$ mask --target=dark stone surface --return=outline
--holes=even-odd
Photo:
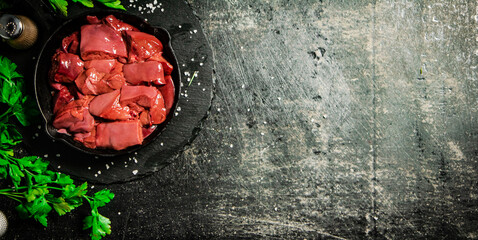
[[[306,0],[222,1],[189,0],[190,7],[196,12],[215,58],[216,93],[210,115],[203,124],[198,136],[173,163],[151,176],[122,184],[96,185],[93,191],[108,186],[117,197],[101,211],[112,220],[113,232],[109,239],[202,238],[359,239],[478,239],[478,190],[477,73],[477,2],[464,0],[450,1],[431,0],[419,1],[310,1]],[[11,224],[6,238],[71,239],[87,239],[87,232],[81,230],[81,222],[88,208],[82,208],[64,217],[52,216],[46,230],[32,220],[20,221],[12,209],[16,203],[0,199]]]

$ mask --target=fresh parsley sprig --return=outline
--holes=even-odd
[[[12,148],[21,142],[22,138],[15,125],[11,123],[10,117],[14,116],[24,126],[30,125],[30,118],[38,112],[30,97],[24,94],[24,85],[23,76],[16,71],[17,66],[7,58],[0,56],[0,103],[4,105],[0,109],[6,109],[0,115],[0,181],[9,181],[13,184],[13,188],[0,189],[0,194],[20,203],[16,208],[22,218],[33,218],[46,227],[48,214],[54,209],[59,215],[63,215],[82,205],[85,200],[90,204],[92,214],[84,219],[84,229],[92,228],[90,235],[93,240],[97,240],[111,233],[111,221],[98,212],[98,208],[104,206],[114,198],[114,194],[107,189],[103,189],[92,196],[87,195],[87,182],[77,186],[69,175],[48,170],[49,162],[39,157],[34,156],[16,157]]]
[[[61,12],[64,16],[67,16],[68,12],[67,13],[68,1],[66,0],[48,0],[55,11],[57,10]],[[100,3],[101,3],[107,7],[116,9],[125,10],[126,10],[122,4],[121,5],[121,0],[94,0],[96,1]],[[90,8],[94,7],[94,5],[93,0],[70,0],[73,2],[78,2],[85,6]]]

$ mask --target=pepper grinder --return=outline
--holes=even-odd
[[[21,15],[5,14],[0,13],[0,36],[7,44],[16,49],[25,49],[29,48],[34,45],[38,37],[38,29],[36,24],[29,18]]]

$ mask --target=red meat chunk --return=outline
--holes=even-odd
[[[129,24],[123,22],[119,20],[114,16],[113,15],[109,15],[103,19],[103,22],[110,27],[119,32],[124,31],[139,31],[138,29]]]
[[[142,144],[143,140],[142,128],[139,120],[132,121],[128,121],[110,122],[101,123],[97,126],[96,139],[96,147],[112,148],[116,150],[121,150],[131,146]]]
[[[52,74],[54,74],[54,81],[59,82],[66,83],[73,82],[76,78],[84,69],[84,62],[80,59],[78,55],[58,51],[53,57],[52,65],[53,64],[52,70]]]
[[[79,50],[79,31],[74,32],[74,33],[67,37],[62,40],[62,50],[67,53],[69,53],[78,54]]]
[[[120,34],[113,29],[103,24],[97,24],[93,25],[85,25],[81,27],[81,32],[80,51],[82,60],[107,59],[112,59],[120,57],[127,58],[127,52],[125,43],[122,38]]]
[[[54,105],[53,111],[55,114],[65,106],[69,103],[74,100],[74,96],[72,95],[67,87],[61,84],[59,86],[60,90],[54,95],[53,101]]]
[[[86,61],[85,63],[85,67],[86,69],[95,68],[98,72],[105,73],[110,73],[117,61],[114,59],[104,59],[100,60],[96,60]]]
[[[92,24],[98,24],[102,22],[95,16],[87,16],[86,18],[89,23]]]
[[[152,107],[150,109],[151,124],[159,124],[165,121],[166,117],[166,109],[164,106],[164,101],[162,96],[161,93],[158,93]]]
[[[83,94],[92,95],[97,95],[106,93],[116,90],[114,89],[119,89],[125,84],[125,80],[122,74],[107,74],[99,72],[94,68],[90,68],[81,74],[75,81],[75,83],[78,88]]]
[[[162,44],[155,36],[143,32],[133,31],[126,31],[126,39],[129,45],[129,62],[144,61],[158,53],[162,52],[163,48]]]
[[[170,114],[169,113],[174,103],[175,97],[175,88],[173,80],[171,76],[170,75],[166,75],[165,78],[166,84],[160,87],[159,90],[160,91],[162,95],[164,100],[164,104],[166,109],[166,114]]]
[[[128,64],[125,64],[123,68],[124,76],[127,82],[134,85],[137,85],[144,82],[148,83],[150,82],[154,84],[160,85],[164,85],[166,83],[164,79],[164,74],[162,64],[156,61],[150,61],[146,62]]]
[[[153,105],[156,98],[159,92],[156,87],[144,86],[123,86],[121,90],[120,103],[123,105],[127,105],[131,103],[135,103],[141,106],[146,107],[150,107]]]
[[[90,113],[95,116],[97,116],[105,119],[114,120],[125,120],[129,119],[133,117],[131,114],[129,107],[125,106],[124,107],[119,104],[120,90],[114,90],[112,92],[100,95],[95,97],[91,102],[89,106]]]
[[[172,64],[171,64],[162,56],[162,52],[156,54],[155,55],[147,60],[152,61],[157,61],[161,63],[164,70],[164,74],[167,75],[171,75],[173,68]]]
[[[85,98],[73,101],[68,104],[61,109],[56,116],[53,122],[53,126],[60,131],[62,129],[72,133],[87,132],[91,132],[94,127],[95,122],[88,110],[88,104],[92,98],[86,96]]]
[[[72,136],[74,136],[74,140],[82,143],[87,147],[92,149],[96,148],[96,128],[94,127],[91,132],[83,133],[76,133]]]

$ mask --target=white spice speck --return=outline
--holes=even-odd
[[[250,109],[248,107],[247,112],[250,112]]]
[[[196,84],[199,86],[202,84],[199,82]]]
[[[161,12],[164,12],[164,8],[161,8]]]
[[[233,144],[230,144],[230,148],[233,148]]]
[[[41,125],[38,125],[37,128],[40,129],[41,129]]]
[[[99,159],[99,157],[97,156],[95,156],[95,159]]]
[[[163,142],[161,142],[160,145],[163,146],[164,146]]]
[[[281,99],[281,97],[276,98],[280,101]]]
[[[96,172],[99,174],[101,174],[101,171]]]
[[[190,72],[186,71],[184,73],[185,76],[190,76]]]
[[[222,110],[219,108],[216,110],[219,112]]]
[[[46,154],[42,157],[47,158],[48,158],[48,154]]]
[[[315,119],[311,119],[311,122],[315,122]]]
[[[121,215],[121,212],[118,212],[118,215]]]
[[[181,107],[177,107],[177,111],[181,111]]]
[[[240,47],[242,51],[243,47],[243,46]]]
[[[56,154],[56,157],[60,157],[61,156],[58,152],[58,154]]]
[[[39,137],[39,133],[35,133],[35,137]]]
[[[201,63],[198,65],[202,66],[205,64]]]
[[[203,92],[204,91],[207,89],[203,88]]]
[[[276,207],[273,209],[276,211],[279,209]]]
[[[138,172],[138,170],[133,170],[132,172],[135,176]]]
[[[178,116],[178,112],[175,112],[175,116]]]
[[[195,59],[193,58],[191,58],[191,61],[195,61]]]
[[[61,167],[59,164],[57,168],[60,169]]]
[[[107,163],[105,166],[107,170],[110,168],[110,167]]]
[[[142,9],[141,5],[140,7],[139,5],[138,10],[141,11]]]
[[[89,165],[88,170],[91,170],[91,167]]]
[[[125,167],[126,168],[129,166],[126,164]]]
[[[245,84],[242,84],[241,87],[242,88],[244,89],[245,88]]]
[[[137,159],[135,158],[134,157],[134,162],[137,163],[138,163]]]
[[[267,122],[265,121],[262,123],[267,124]]]
[[[98,177],[98,174],[93,175],[96,177]]]
[[[94,189],[96,187],[93,185],[89,188]]]
[[[326,113],[324,116],[323,114],[323,118],[326,119],[327,117]]]
[[[178,28],[182,28],[181,24],[180,26],[179,24]],[[184,64],[183,65],[184,67]]]
[[[261,132],[261,135],[264,136],[264,134],[265,133]]]
[[[139,153],[135,152],[133,153],[136,155]]]
[[[195,30],[193,30],[194,33],[198,33],[197,32],[196,28]]]
[[[271,77],[271,79],[274,79],[274,77]]]

